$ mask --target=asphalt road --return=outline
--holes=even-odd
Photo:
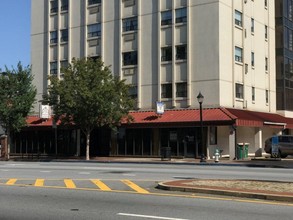
[[[63,189],[49,189],[45,188],[0,186],[0,219],[27,219],[31,220],[38,219],[60,219],[64,220],[69,219],[96,219],[106,220],[119,219],[123,220],[146,219],[182,220],[203,219],[216,220],[239,219],[258,219],[273,220],[278,219],[287,220],[292,219],[292,207],[279,204],[265,204],[252,201],[222,200],[186,197],[179,196],[175,197],[171,197],[167,195],[142,195],[126,193],[91,191],[83,191]]]
[[[293,175],[293,169],[248,168],[244,167],[219,167],[176,165],[139,164],[85,163],[57,163],[53,162],[47,163],[31,162],[0,162],[0,219],[100,219],[104,220],[111,219],[124,219],[128,220],[145,219],[183,220],[202,219],[246,219],[292,219],[292,204],[288,204],[255,200],[219,197],[175,192],[168,192],[155,189],[156,183],[160,181],[188,178],[210,178],[275,180],[292,181]]]
[[[125,178],[125,177],[137,180],[146,180],[161,181],[179,178],[203,178],[226,179],[245,179],[268,180],[293,181],[293,169],[269,168],[236,167],[234,166],[207,166],[160,164],[143,164],[135,163],[131,164],[123,163],[97,163],[75,162],[3,162],[0,161],[0,178],[65,178],[102,178],[106,179],[113,178]]]

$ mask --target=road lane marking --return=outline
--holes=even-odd
[[[97,179],[92,179],[91,182],[92,182],[102,190],[105,191],[111,191],[111,188],[110,188],[105,184],[101,181]]]
[[[6,185],[14,185],[16,183],[17,179],[9,179],[6,183]]]
[[[143,195],[148,195],[170,197],[175,197],[195,199],[204,199],[220,201],[231,201],[243,203],[251,203],[269,205],[275,205],[280,206],[293,207],[293,203],[287,202],[282,202],[266,200],[240,199],[242,198],[230,197],[232,198],[224,197],[207,196],[196,194],[173,194],[162,192],[161,193],[155,192],[147,192],[149,193]],[[13,187],[15,186],[19,186],[34,187],[34,184],[26,184],[16,183],[17,181],[22,180],[32,180],[30,179],[10,179],[6,182],[7,178],[0,178],[0,180],[5,180],[1,183],[0,181],[0,186],[4,185],[8,186],[8,185]],[[136,194],[139,192],[133,191],[111,189],[110,193],[111,192],[116,193],[127,193]],[[85,188],[78,187],[74,188],[73,189],[85,191],[100,191],[105,192],[106,190],[105,191],[95,188]],[[45,186],[45,185],[41,187],[43,188],[60,189],[65,189],[69,187],[61,186]],[[61,180],[59,179],[46,179],[46,181],[49,180]],[[107,179],[113,181],[119,181],[116,179]],[[75,185],[71,179],[65,179],[70,181]],[[80,179],[81,180],[88,180],[86,179]],[[74,179],[74,180],[78,180],[78,179]],[[138,193],[142,195],[144,194]]]
[[[123,176],[128,176],[133,177],[137,175],[133,174],[123,174]]]
[[[89,172],[80,172],[77,174],[84,175],[89,175],[91,173]]]
[[[6,164],[6,166],[24,166],[26,164]]]
[[[34,186],[40,187],[44,186],[44,181],[46,180],[42,179],[36,179]]]
[[[145,194],[149,194],[149,191],[146,190],[137,185],[131,181],[129,180],[122,180],[120,181],[127,185],[134,190],[139,193]]]
[[[155,219],[170,220],[189,220],[187,219],[178,218],[162,217],[158,216],[144,215],[137,214],[125,213],[117,213],[117,215],[124,216],[134,217],[143,218]]]
[[[72,179],[64,179],[64,181],[66,188],[75,189],[76,187],[76,186]]]

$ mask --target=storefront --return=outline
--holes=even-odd
[[[219,108],[203,109],[203,129],[201,129],[200,114],[198,109],[190,109],[166,110],[163,115],[159,115],[152,111],[142,111],[130,112],[135,121],[128,123],[123,123],[115,132],[105,128],[97,128],[91,133],[90,148],[90,154],[92,157],[99,156],[123,156],[146,157],[160,157],[162,149],[167,147],[170,149],[172,157],[183,157],[198,158],[203,154],[209,158],[213,157],[215,149],[220,149],[222,154],[233,159],[236,157],[236,147],[238,142],[249,143],[249,153],[253,154],[258,151],[262,152],[264,141],[269,137],[273,135],[282,133],[285,131],[290,134],[293,127],[293,120],[277,114],[264,113],[242,110]],[[49,156],[60,156],[64,157],[79,156],[85,156],[85,136],[79,129],[73,126],[69,127],[62,127],[59,125],[53,128],[51,119],[43,120],[37,117],[28,117],[28,126],[12,136],[10,153],[13,155],[30,156],[28,155]],[[203,130],[203,137],[200,135]]]

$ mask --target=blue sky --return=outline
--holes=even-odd
[[[30,65],[30,20],[31,0],[0,0],[0,6],[1,10],[0,17],[0,26],[1,30],[0,39],[0,69],[4,70],[5,64],[10,70],[12,67],[16,67],[19,61],[25,66]]]

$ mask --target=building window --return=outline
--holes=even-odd
[[[92,24],[87,26],[88,30],[88,38],[96,37],[100,37],[101,35],[101,24],[99,23],[95,24]]]
[[[242,62],[242,50],[243,52],[242,48],[238,47],[235,47],[235,61],[240,62]]]
[[[176,60],[183,60],[187,59],[187,45],[179,45],[181,46],[176,46]]]
[[[171,10],[167,11],[161,12],[161,24],[162,26],[167,25],[173,24],[172,23],[172,11]]]
[[[133,51],[131,52],[124,52],[123,55],[123,66],[136,65],[137,65],[137,51]]]
[[[68,29],[65,29],[61,30],[61,40],[60,38],[61,41],[59,42],[68,42]]]
[[[251,18],[251,33],[254,33],[254,20],[255,19]]]
[[[124,7],[129,7],[135,5],[135,0],[124,0]]]
[[[264,0],[264,6],[267,7],[267,0]]]
[[[161,49],[162,57],[161,56],[161,61],[172,61],[172,46],[167,46],[169,47],[165,47]]]
[[[251,52],[251,66],[254,67],[255,63],[255,56],[254,52]]]
[[[50,72],[51,76],[52,74],[56,75],[57,73],[57,63],[55,60],[54,62],[50,62]]]
[[[290,80],[291,80],[291,78],[293,75],[293,60],[288,58],[286,58],[284,59],[285,65],[284,63],[285,69],[285,76],[284,74],[285,79]]]
[[[60,71],[61,73],[62,69],[66,69],[68,66],[68,60],[64,60],[60,61]]]
[[[293,30],[288,29],[290,28],[285,27],[284,34],[285,35],[284,38],[284,45],[286,46],[283,46],[291,51],[293,50]]]
[[[183,23],[187,22],[187,8],[179,8],[181,9],[177,9],[175,10],[176,16],[176,23]]]
[[[57,13],[58,11],[58,0],[53,0],[55,1],[51,1],[50,4],[50,12],[53,13]]]
[[[268,27],[269,26],[265,25],[265,39],[269,38],[268,37]]]
[[[235,11],[235,24],[242,27],[242,13],[236,10]]]
[[[62,0],[61,3],[61,11],[67,11],[68,9],[68,0]]]
[[[252,87],[252,101],[255,101],[255,87]]]
[[[58,41],[58,32],[57,31],[53,31],[51,32],[50,33],[50,44],[56,44]]]
[[[236,83],[236,98],[243,99],[243,85],[241,84]]]
[[[267,89],[265,92],[265,99],[267,105],[269,102],[269,91]]]
[[[129,96],[133,99],[137,99],[137,86],[132,86],[134,85],[130,86],[129,91]]]
[[[268,71],[268,59],[269,58],[265,57],[265,71]]]
[[[88,5],[100,4],[101,2],[101,0],[88,0]]]
[[[176,97],[187,97],[187,83],[185,82],[181,83],[176,83]]]
[[[285,18],[286,17],[291,21],[292,21],[293,13],[293,4],[292,0],[287,0],[283,3],[285,3],[284,8],[286,10],[285,14]],[[287,7],[287,11],[286,9]]]
[[[123,32],[132,31],[137,30],[137,17],[133,17],[129,18],[123,19]]]
[[[161,87],[161,91],[162,89],[161,94],[161,98],[172,98],[172,84],[170,83],[166,84],[162,84]]]
[[[92,60],[94,60],[92,61],[97,62],[101,57],[97,55],[98,56],[92,56],[88,58]]]

